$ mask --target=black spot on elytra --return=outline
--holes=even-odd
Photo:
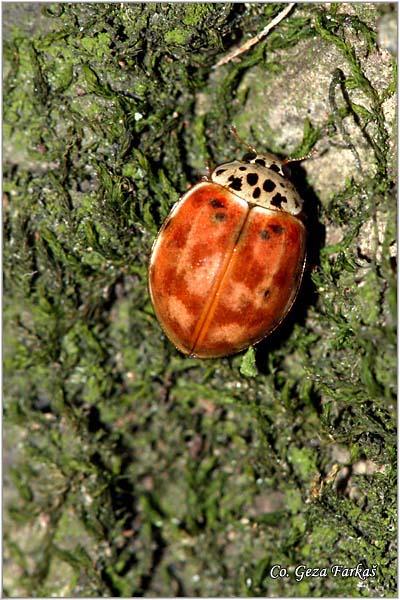
[[[234,190],[239,191],[242,189],[242,179],[243,178],[239,177],[230,176],[228,180],[228,181],[232,183],[229,183],[229,187]]]
[[[284,232],[284,228],[282,226],[273,224],[273,225],[270,226],[270,228],[275,234],[279,235],[283,233]]]
[[[257,159],[256,158],[255,163],[264,167],[266,166],[266,163],[264,159]]]
[[[264,180],[263,189],[266,192],[271,192],[275,189],[276,185],[272,180],[268,179]]]
[[[266,230],[262,230],[261,229],[260,234],[261,239],[266,240],[270,238],[270,235],[268,231]]]
[[[269,168],[274,171],[278,173],[280,173],[280,167],[278,165],[274,164],[271,164]]]
[[[261,193],[261,189],[258,187],[254,189],[252,196],[254,199],[258,199],[260,197]]]
[[[259,177],[256,173],[249,173],[246,178],[249,185],[253,186],[257,184]]]
[[[226,172],[226,169],[219,169],[216,171],[216,175],[219,176]]]
[[[244,171],[248,169],[246,168],[248,167],[243,166],[239,167],[239,169],[240,171]]]
[[[215,220],[222,222],[223,221],[226,219],[226,215],[223,213],[218,213],[220,212],[216,213],[215,212],[214,218],[215,216]]]
[[[267,288],[264,292],[263,297],[264,295],[264,299],[267,299],[270,295],[270,290],[268,289]]]
[[[287,203],[287,198],[279,193],[276,193],[271,200],[271,205],[278,207],[276,208],[281,208],[282,204],[283,203]]]
[[[256,158],[257,154],[254,152],[249,152],[244,155],[242,159],[244,162],[248,162]]]
[[[217,199],[213,199],[208,203],[214,208],[225,208],[225,207],[224,203]]]

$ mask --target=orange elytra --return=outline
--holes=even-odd
[[[258,154],[252,150],[239,160],[217,166],[207,180],[194,185],[175,205],[163,225],[154,243],[149,268],[149,289],[156,316],[169,339],[184,354],[202,358],[220,357],[236,353],[261,340],[275,329],[286,316],[296,297],[301,281],[305,263],[306,245],[306,231],[303,221],[303,202],[295,188],[282,171],[285,163],[272,154]]]

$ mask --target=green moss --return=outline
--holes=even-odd
[[[193,4],[186,6],[186,13],[183,19],[183,23],[188,26],[193,26],[200,25],[203,21],[204,17],[210,12],[210,7],[206,4],[193,3]]]
[[[368,56],[381,60],[376,44],[377,5],[299,5],[268,37],[237,60],[215,71],[212,67],[224,52],[261,30],[281,9],[281,4],[146,3],[68,4],[45,6],[36,29],[8,28],[4,49],[4,327],[5,414],[7,465],[5,527],[6,595],[135,596],[387,596],[396,593],[395,523],[396,519],[395,323],[396,285],[391,255],[395,238],[395,199],[387,105],[396,90],[394,60],[383,65],[390,75],[381,87],[365,67]],[[328,188],[322,205],[303,181],[310,212],[310,264],[298,302],[286,323],[264,342],[242,355],[204,362],[182,357],[161,333],[147,291],[147,260],[158,228],[182,192],[205,172],[207,161],[217,163],[239,151],[228,127],[234,122],[247,140],[283,153],[286,143],[276,141],[264,92],[267,87],[285,90],[283,75],[295,55],[298,72],[305,47],[308,72],[313,46],[334,51],[343,74],[335,83],[336,107],[329,103],[329,69],[323,119],[317,124],[304,109],[301,88],[288,116],[300,132],[294,156],[306,155],[320,139],[328,149],[342,123],[357,150],[370,149],[363,181],[343,180],[335,193]],[[354,578],[271,579],[270,566],[357,564],[378,565],[376,577],[362,585]],[[371,475],[353,475],[347,485],[328,479],[334,465],[369,460],[378,466]],[[310,84],[320,92],[319,75]],[[248,100],[262,95],[262,105]]]
[[[293,446],[289,448],[288,455],[288,461],[292,464],[294,469],[303,480],[309,479],[316,471],[316,466],[315,453],[307,448],[297,448]]]
[[[190,32],[183,29],[176,28],[165,33],[164,39],[166,43],[169,44],[183,45],[186,44],[190,36]]]
[[[255,352],[253,346],[247,350],[247,351],[243,358],[243,360],[240,367],[240,371],[242,375],[249,377],[255,377],[258,372],[255,361]]]

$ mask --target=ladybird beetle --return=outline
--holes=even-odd
[[[222,357],[236,353],[259,341],[273,331],[284,319],[296,298],[305,265],[306,232],[302,217],[303,202],[295,188],[285,175],[283,168],[285,163],[272,154],[262,154],[252,151],[239,160],[218,165],[206,179],[195,185],[176,203],[163,225],[153,245],[149,271],[149,289],[156,316],[169,339],[184,354],[202,358]]]

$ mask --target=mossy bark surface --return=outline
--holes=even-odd
[[[10,596],[282,596],[391,597],[396,595],[396,408],[395,152],[396,60],[393,39],[396,4],[300,4],[262,41],[232,63],[213,69],[223,54],[261,30],[283,8],[282,4],[203,3],[17,4],[3,4],[4,226],[5,537],[4,594]],[[240,356],[206,361],[185,358],[165,339],[155,318],[147,291],[147,266],[151,245],[161,224],[179,195],[206,173],[206,164],[226,161],[245,153],[228,131],[233,123],[248,144],[286,156],[301,156],[316,148],[313,158],[293,168],[293,178],[306,201],[309,237],[307,273],[296,306],[283,326],[267,340]],[[298,565],[328,570],[314,576],[295,577]],[[335,564],[350,570],[360,564],[365,576],[330,571]],[[271,577],[274,564],[287,569],[287,576]]]

